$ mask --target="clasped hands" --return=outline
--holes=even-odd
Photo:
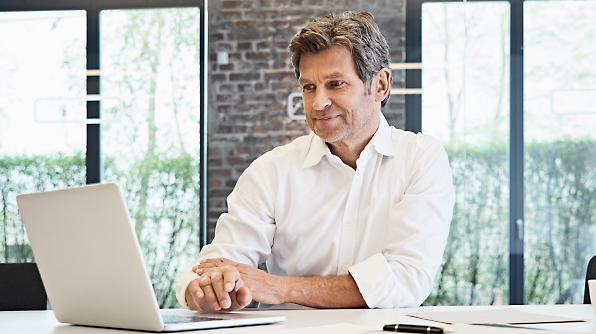
[[[257,301],[269,304],[276,304],[281,303],[274,288],[279,276],[275,276],[248,265],[238,263],[227,259],[218,258],[203,260],[191,269],[200,277],[190,282],[186,291],[186,300],[189,308],[202,311],[235,311],[243,308],[249,304],[253,298]]]

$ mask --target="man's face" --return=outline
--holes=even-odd
[[[375,102],[375,94],[371,94],[365,84],[358,76],[355,63],[347,49],[341,46],[334,46],[317,54],[302,54],[299,65],[300,74],[299,83],[302,88],[305,114],[308,125],[321,139],[330,144],[337,144],[358,145],[368,141],[377,130],[379,122],[380,102]]]

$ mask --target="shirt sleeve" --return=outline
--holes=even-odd
[[[185,293],[189,283],[199,277],[190,269],[204,259],[213,258],[225,258],[240,263],[251,265],[255,267],[264,262],[269,258],[274,235],[276,229],[273,214],[274,201],[269,184],[271,177],[264,176],[274,171],[267,171],[266,165],[262,162],[268,158],[264,156],[254,161],[245,171],[238,180],[234,189],[227,199],[229,211],[221,215],[216,226],[215,237],[211,243],[203,247],[198,257],[181,276],[176,285],[176,296],[181,306],[188,307],[185,300]]]
[[[428,296],[432,290],[434,278],[440,266],[447,239],[455,201],[455,194],[447,155],[441,144],[430,136],[423,139],[427,146],[414,148],[409,184],[398,202],[393,205],[390,212],[390,220],[381,252],[349,268],[350,273],[358,285],[359,290],[367,304],[371,308],[415,307],[420,305]]]

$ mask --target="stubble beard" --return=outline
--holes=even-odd
[[[314,133],[321,138],[324,142],[329,143],[335,143],[342,140],[347,136],[349,131],[349,127],[346,121],[345,116],[345,112],[342,112],[339,116],[339,120],[341,124],[334,126],[317,125],[317,121],[313,119],[311,126],[310,126]]]

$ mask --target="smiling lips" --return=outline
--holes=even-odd
[[[316,121],[325,122],[331,121],[339,117],[339,115],[325,115],[327,116],[323,116],[315,118]]]

